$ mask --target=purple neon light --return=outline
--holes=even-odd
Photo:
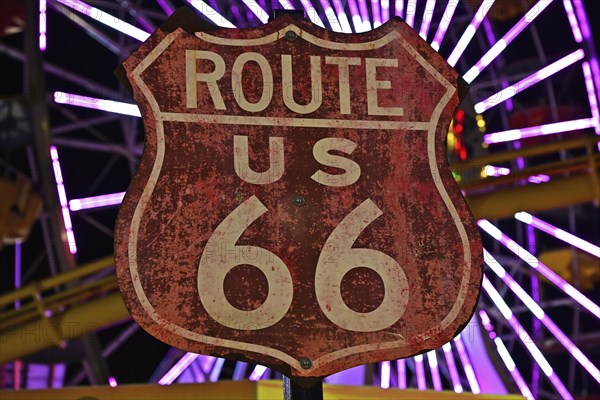
[[[537,303],[506,271],[496,259],[484,249],[484,258],[485,262],[496,275],[502,279],[509,288],[525,305],[532,313],[556,338],[591,375],[596,381],[600,383],[600,371],[594,365],[581,351],[545,313]]]
[[[527,128],[515,129],[487,134],[483,138],[484,143],[491,144],[518,140],[532,137],[575,131],[595,127],[598,123],[592,118],[585,118],[576,120],[566,121],[542,125]]]
[[[264,24],[268,23],[269,16],[267,12],[254,0],[241,0],[256,17]]]
[[[383,23],[387,22],[390,18],[390,0],[381,0],[381,19],[382,23]]]
[[[483,287],[485,291],[498,308],[513,330],[517,335],[525,347],[539,365],[542,370],[556,389],[563,399],[574,399],[561,381],[539,349],[531,339],[529,335],[513,314],[510,308],[496,290],[488,279],[484,275],[483,280]]]
[[[343,32],[348,33],[352,33],[352,29],[346,14],[342,0],[333,0],[333,5],[336,12],[337,17],[339,21]]]
[[[493,31],[493,29],[489,19],[485,18],[483,22],[484,31],[489,42],[491,46],[497,41]],[[514,105],[512,99],[508,98],[505,103],[505,107],[509,112],[513,111]],[[509,86],[508,81],[505,76],[501,76],[501,87],[504,89]],[[522,161],[522,157],[516,160],[519,168],[523,168],[520,165],[520,161]]]
[[[598,318],[600,318],[600,307],[593,302],[570,284],[563,279],[547,266],[538,260],[535,256],[519,245],[502,232],[487,220],[478,220],[479,227],[499,242],[538,272],[544,276],[561,290],[571,297],[578,303]]]
[[[105,12],[85,3],[80,0],[55,0],[58,2],[70,8],[88,16],[97,21],[116,30],[142,42],[146,40],[150,35],[149,33],[142,30]]]
[[[592,118],[595,122],[594,128],[597,135],[600,135],[600,112],[599,108],[596,87],[595,89],[594,84],[593,77],[589,62],[582,62],[582,67],[589,101]],[[598,148],[600,151],[600,144],[598,144]]]
[[[397,360],[397,370],[398,388],[401,389],[406,389],[407,387],[406,370],[406,363],[405,359],[401,359]]]
[[[360,15],[363,25],[363,31],[367,31],[372,29],[371,21],[370,20],[369,13],[366,0],[358,0],[358,7]],[[356,0],[351,0],[351,2],[355,1]],[[351,12],[354,14],[354,11]]]
[[[125,192],[123,192],[110,194],[90,197],[78,199],[74,199],[69,201],[69,207],[71,211],[79,211],[89,209],[109,206],[116,205],[120,204],[124,198]]]
[[[371,0],[371,8],[373,19],[373,27],[375,28],[380,27],[382,23],[380,7],[379,0]]]
[[[421,354],[414,356],[415,366],[417,379],[417,383],[418,389],[422,391],[427,390],[427,385],[424,366],[423,356],[424,355]]]
[[[344,32],[338,20],[335,12],[329,0],[320,0],[320,2],[324,11],[325,16],[331,27],[333,31],[338,32]]]
[[[503,176],[509,175],[511,171],[509,168],[503,167],[499,167],[490,165],[486,165],[484,168],[484,173],[486,176],[490,176],[494,177]]]
[[[442,348],[443,349],[446,361],[454,391],[457,393],[462,393],[463,389],[455,362],[454,357],[452,350],[451,342],[450,342],[443,345]]]
[[[466,28],[449,57],[448,56],[447,62],[453,67],[454,67],[468,45],[471,41],[480,25],[491,8],[495,0],[484,0],[476,12],[468,27]]]
[[[515,218],[520,221],[534,227],[584,251],[596,257],[600,258],[600,247],[586,241],[561,229],[554,226],[526,212],[519,212],[515,214]]]
[[[203,0],[187,0],[190,5],[191,5],[199,11],[215,24],[221,27],[230,28],[235,28],[237,27],[220,14]]]
[[[323,28],[325,27],[323,22],[318,14],[318,13],[313,6],[310,0],[301,0],[301,3],[309,18],[313,23]]]
[[[74,235],[66,194],[64,186],[63,177],[57,150],[55,146],[50,146],[50,154],[53,166],[54,175],[58,193],[64,225],[66,235],[70,253],[73,254],[77,254],[77,248]]]
[[[434,7],[435,9],[436,0],[427,0],[424,13],[419,32],[419,36],[425,40],[427,40],[428,33],[433,15]]]
[[[209,380],[212,382],[217,382],[224,365],[226,359],[222,358],[217,358],[214,363],[210,373]]]
[[[416,12],[416,6],[417,0],[408,0],[406,7],[406,15],[405,22],[410,26],[414,28],[414,23]]]
[[[438,364],[437,357],[435,351],[436,350],[432,350],[427,353],[428,362],[431,372],[433,385],[435,391],[442,391],[442,384]]]
[[[480,387],[478,382],[471,362],[463,342],[460,334],[454,338],[454,342],[458,352],[459,358],[462,364],[468,381],[471,389],[471,393],[478,394],[481,392]]]
[[[116,379],[112,376],[108,378],[108,383],[110,387],[114,387],[113,388],[118,386]]]
[[[531,23],[551,4],[553,0],[539,0],[503,37],[491,47],[488,51],[472,68],[467,71],[463,77],[467,83],[471,83],[508,45]]]
[[[168,16],[170,16],[174,11],[168,1],[164,0],[156,0],[159,5]]]
[[[474,107],[475,111],[479,114],[511,98],[522,91],[547,78],[580,60],[584,58],[585,52],[581,49],[579,49],[570,54],[541,69],[516,83],[505,88],[499,92],[492,95],[486,99],[478,103]]]
[[[389,361],[385,361],[381,363],[381,380],[380,387],[384,389],[388,389],[390,386],[391,363],[390,361]]]
[[[290,0],[279,0],[280,5],[286,9],[286,10],[290,10],[294,9],[294,7]]]
[[[494,342],[499,355],[505,365],[509,371],[521,393],[529,400],[533,400],[534,398],[532,393],[515,364],[513,359],[504,344],[501,338],[497,336],[493,329],[493,326],[490,319],[485,310],[481,309],[479,313],[480,318],[485,329],[489,332],[489,336]]]
[[[54,94],[54,101],[57,103],[70,105],[93,109],[137,117],[141,117],[139,109],[137,105],[128,103],[102,99],[57,91]]]
[[[263,376],[267,369],[267,366],[257,365],[256,366],[251,374],[249,378],[250,381],[258,381]]]
[[[200,356],[197,354],[188,352],[158,381],[158,385],[170,385],[180,376],[183,371],[189,367],[191,363]]]
[[[527,178],[527,179],[529,183],[538,184],[545,183],[550,181],[550,176],[543,174],[537,174],[539,175],[534,175]]]
[[[581,43],[583,39],[580,27],[575,14],[571,0],[563,0],[563,4],[570,24],[573,32],[574,38],[577,43]]]
[[[395,0],[395,5],[394,10],[395,15],[400,17],[403,18],[404,18],[404,0]]]
[[[433,40],[431,46],[434,50],[439,51],[439,49],[443,40],[458,4],[458,0],[450,0],[447,5],[439,24]]]
[[[47,6],[47,0],[39,0],[39,49],[45,52],[47,44],[47,39],[46,35],[47,31],[47,18],[46,14]]]
[[[367,25],[360,14],[357,2],[356,0],[349,0],[348,5],[350,10],[352,23],[356,32],[358,33],[368,31],[370,28],[370,23]]]

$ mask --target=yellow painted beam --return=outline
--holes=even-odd
[[[223,381],[214,383],[194,384],[177,384],[168,386],[152,385],[121,385],[115,388],[105,387],[78,387],[50,390],[6,391],[0,392],[0,397],[4,400],[80,400],[86,398],[92,398],[96,400],[135,400],[158,399],[162,400],[199,399],[263,400],[281,400],[283,396],[283,387],[281,381],[261,381],[257,382],[245,381]],[[381,389],[376,387],[358,386],[324,385],[324,400],[470,400],[522,400],[523,396],[515,395],[476,395],[469,393],[463,393],[459,394],[447,391],[442,392],[392,389]]]

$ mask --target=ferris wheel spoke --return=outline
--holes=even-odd
[[[335,10],[337,18],[340,23],[341,28],[343,32],[348,33],[352,33],[352,29],[350,25],[350,23],[345,12],[343,4],[341,0],[333,0],[333,9]]]
[[[480,114],[499,104],[500,104],[516,95],[522,91],[527,89],[535,84],[548,78],[578,61],[584,58],[585,54],[583,50],[579,49],[532,74],[516,83],[507,87],[484,100],[477,103],[474,107],[475,111]]]
[[[458,4],[458,0],[450,0],[447,5],[445,9],[439,24],[433,40],[431,46],[434,50],[439,51],[440,46],[443,40]]]
[[[187,2],[200,12],[212,22],[217,25],[221,27],[228,28],[236,28],[236,26],[229,21],[223,16],[220,14],[206,2],[201,0],[187,0]]]
[[[399,17],[404,18],[404,0],[395,0],[394,15]]]
[[[427,41],[427,37],[428,35],[429,29],[433,15],[434,7],[435,9],[436,0],[427,0],[419,32],[420,37]]]
[[[460,38],[447,60],[450,65],[454,67],[475,35],[477,30],[491,8],[495,0],[484,0],[476,12],[473,18]]]
[[[406,7],[406,16],[405,20],[407,24],[413,28],[414,28],[414,24],[416,12],[417,0],[408,0]]]
[[[486,134],[483,137],[483,142],[487,144],[493,144],[518,140],[538,136],[555,134],[597,127],[598,121],[593,118],[584,118],[582,119],[572,120],[540,125],[526,128],[514,129]]]
[[[491,47],[479,61],[465,73],[463,77],[467,83],[471,83],[482,71],[486,69],[489,64],[497,58],[511,42],[551,4],[553,0],[539,0],[499,41]]]
[[[170,0],[156,0],[157,3],[165,13],[168,17],[169,16],[174,13],[175,8],[173,5]]]
[[[267,12],[254,0],[241,0],[244,5],[265,25],[268,21],[269,17]]]
[[[322,28],[326,28],[318,13],[310,1],[311,0],[300,0],[302,5],[308,16],[311,21]]]

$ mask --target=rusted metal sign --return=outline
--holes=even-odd
[[[482,252],[476,225],[448,169],[444,141],[453,110],[458,106],[457,75],[407,24],[395,19],[374,31],[358,35],[338,34],[320,29],[305,20],[284,16],[260,28],[188,32],[182,29],[158,30],[123,63],[146,127],[146,143],[141,163],[125,197],[117,222],[116,241],[117,271],[121,290],[133,318],[158,339],[188,351],[225,356],[265,364],[294,377],[320,377],[360,364],[410,356],[446,344],[467,322],[477,302],[481,278]]]

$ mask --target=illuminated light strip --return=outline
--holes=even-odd
[[[382,25],[382,21],[380,7],[379,0],[371,0],[371,9],[373,17],[373,27],[376,28]]]
[[[320,0],[320,2],[324,11],[325,16],[331,27],[333,31],[338,32],[342,32],[344,31],[338,21],[336,12],[335,11],[328,0]]]
[[[339,21],[343,32],[348,33],[352,33],[352,29],[349,21],[347,17],[346,13],[344,9],[344,6],[341,0],[333,0],[333,5],[336,12],[337,17]]]
[[[572,5],[571,0],[563,0],[563,4],[570,24],[573,32],[574,38],[577,43],[582,43],[583,39],[580,27]]]
[[[278,0],[281,6],[285,8],[283,9],[289,10],[293,10],[294,8],[293,4],[289,1],[291,0]]]
[[[586,61],[582,63],[584,77],[592,117],[595,122],[594,130],[597,135],[600,135],[600,114],[597,95],[597,88],[594,87],[594,83],[592,73],[589,62]],[[600,142],[597,147],[600,151]]]
[[[168,1],[162,0],[156,0],[159,5],[168,16],[170,16],[172,13],[173,15],[174,10],[171,6]]]
[[[502,37],[502,38],[492,46],[482,58],[470,69],[466,73],[463,78],[467,83],[471,83],[503,50],[531,23],[551,4],[553,0],[540,0]]]
[[[486,176],[490,176],[494,177],[503,176],[509,175],[511,171],[509,168],[493,166],[491,165],[486,165],[484,168],[484,172]]]
[[[454,67],[473,38],[477,30],[491,8],[495,0],[484,0],[476,12],[468,27],[465,30],[447,60],[450,65]]]
[[[590,42],[593,41],[590,25],[588,20],[586,14],[582,1],[576,1],[572,4],[574,4],[575,12],[581,28],[581,32],[584,39]],[[598,58],[592,48],[592,53],[590,56],[589,60],[592,72],[593,72],[593,79],[594,85],[596,89],[600,90],[600,67],[598,64]]]
[[[414,27],[414,23],[416,12],[416,6],[417,0],[408,0],[406,8],[406,15],[405,22],[412,28]]]
[[[485,328],[490,334],[490,338],[493,338],[494,343],[496,344],[496,348],[501,359],[509,371],[523,396],[529,400],[533,400],[534,398],[532,393],[522,376],[510,354],[506,348],[501,338],[497,336],[493,330],[493,326],[490,319],[485,310],[481,309],[479,313],[480,318]]]
[[[197,354],[188,352],[158,381],[158,385],[170,385],[182,374],[184,370],[188,368],[191,363],[200,356]]]
[[[57,103],[70,105],[93,109],[137,117],[141,117],[141,116],[138,106],[134,104],[96,98],[74,94],[57,91],[54,94],[54,101]]]
[[[435,9],[436,0],[427,0],[425,9],[419,32],[419,36],[425,40],[427,40],[428,33],[433,15],[434,7]]]
[[[390,0],[381,0],[381,19],[382,23],[383,23],[387,22],[390,18]]]
[[[217,382],[225,362],[225,358],[217,358],[214,364],[210,373],[209,378],[210,382]]]
[[[69,207],[71,211],[80,211],[88,209],[117,205],[121,203],[125,195],[125,192],[121,192],[117,193],[90,197],[78,199],[74,199],[69,201]]]
[[[116,380],[113,376],[111,376],[108,378],[108,382],[109,386],[113,388],[118,386],[118,384]]]
[[[432,351],[427,352],[427,356],[432,378],[434,389],[436,391],[442,391],[442,384],[438,364],[437,358],[435,350],[430,350]]]
[[[269,16],[265,10],[254,0],[242,0],[242,1],[259,20],[264,24],[268,23],[269,17]]]
[[[511,98],[522,91],[527,89],[537,83],[551,76],[585,57],[585,53],[583,49],[579,49],[532,74],[516,83],[505,88],[499,92],[478,103],[474,107],[475,111],[480,114],[501,103]]]
[[[58,195],[62,213],[64,226],[65,230],[70,253],[75,255],[77,252],[77,248],[74,235],[66,193],[65,191],[63,177],[57,150],[55,146],[50,146],[50,152]]]
[[[445,10],[443,14],[437,30],[432,41],[431,46],[435,51],[439,51],[440,46],[446,33],[453,16],[458,4],[458,0],[450,0],[447,5]]]
[[[483,138],[484,143],[491,144],[518,140],[533,137],[567,132],[590,128],[594,128],[597,123],[593,118],[583,118],[585,119],[572,120],[519,129],[515,129],[487,134]]]
[[[566,400],[572,400],[573,396],[569,392],[554,371],[546,359],[532,340],[529,335],[513,314],[509,306],[504,301],[502,297],[496,290],[485,275],[483,278],[483,287],[490,298],[496,305],[515,333],[529,352],[561,396]]]
[[[427,390],[427,386],[425,372],[423,359],[423,355],[419,354],[414,357],[416,372],[418,389],[422,391]]]
[[[256,365],[256,366],[248,379],[251,381],[258,381],[264,374],[268,367],[260,365]]]
[[[550,224],[526,212],[519,212],[514,215],[517,220],[532,226],[561,240],[586,252],[596,257],[600,258],[600,247],[586,241],[580,238]]]
[[[397,368],[398,388],[403,390],[407,388],[406,369],[406,363],[405,359],[400,359],[398,360],[397,361]]]
[[[444,352],[445,357],[447,366],[449,371],[451,380],[455,393],[462,393],[463,389],[452,351],[451,342],[450,342],[443,345],[442,348]]]
[[[529,183],[538,184],[545,183],[550,181],[550,176],[543,174],[539,174],[537,175],[529,176],[527,179]]]
[[[47,35],[46,37],[47,29],[47,17],[46,13],[47,7],[47,0],[39,0],[39,48],[41,51],[45,51],[47,46]]]
[[[469,383],[472,393],[477,394],[481,392],[476,376],[467,352],[463,342],[462,341],[460,333],[458,336],[454,338],[454,342],[458,352],[459,357],[463,366],[467,380]]]
[[[366,0],[358,0],[358,9],[362,23],[362,31],[367,31],[372,29],[372,27],[367,6]],[[356,12],[352,9],[353,5],[357,2],[357,0],[350,0],[349,2],[351,9],[352,14],[356,14]]]
[[[497,240],[531,267],[544,276],[561,290],[571,297],[578,303],[598,318],[600,318],[600,307],[593,302],[574,287],[563,279],[551,269],[540,261],[533,255],[515,242],[497,228],[487,220],[479,220],[477,223],[480,228]]]
[[[395,15],[400,17],[403,18],[404,18],[404,0],[396,0],[395,3]]]
[[[199,11],[211,21],[215,24],[221,27],[230,28],[236,28],[236,26],[229,21],[209,5],[205,2],[201,0],[187,0],[187,2]]]
[[[381,380],[380,387],[384,389],[388,389],[390,387],[390,383],[391,365],[390,361],[385,361],[381,363]]]
[[[103,24],[142,42],[146,40],[150,35],[150,34],[130,24],[81,1],[82,0],[55,0],[58,2],[72,9],[82,13]]]
[[[600,384],[600,371],[594,365],[581,351],[545,313],[537,303],[506,271],[496,259],[484,249],[484,261],[492,270],[526,306],[532,313],[556,338],[569,352],[591,375]]]
[[[348,4],[352,17],[352,22],[357,33],[365,32],[371,29],[370,21],[364,21],[362,17],[356,0],[348,0]]]
[[[497,40],[493,31],[493,28],[488,17],[483,22],[484,31],[490,45],[494,44]],[[509,98],[506,102],[506,109],[508,112],[512,112],[514,108],[513,100]],[[505,76],[501,76],[501,87],[505,88],[509,86],[508,81]],[[521,170],[524,166],[522,158],[517,158],[517,165]]]
[[[321,28],[325,28],[324,24],[317,12],[310,1],[311,0],[301,0],[301,3],[307,14],[310,20],[315,24],[321,27]]]

